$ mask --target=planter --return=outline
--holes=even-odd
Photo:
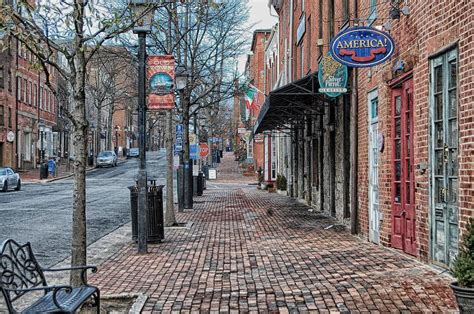
[[[461,314],[464,313],[474,313],[474,288],[463,287],[459,287],[456,281],[450,285],[456,298],[460,312]]]

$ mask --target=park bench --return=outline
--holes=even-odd
[[[2,243],[0,247],[0,289],[4,297],[7,308],[10,313],[19,313],[13,306],[13,302],[29,292],[36,291],[44,291],[44,295],[35,300],[31,305],[20,313],[74,313],[88,298],[93,298],[97,313],[100,313],[100,293],[99,288],[86,284],[86,275],[88,268],[93,272],[97,271],[96,267],[92,266],[82,266],[67,268],[47,269],[40,266],[34,255],[29,242],[23,245],[19,244],[13,240],[9,239]],[[48,286],[44,273],[48,272],[67,271],[70,270],[81,270],[82,285],[76,288],[66,285],[58,285]]]

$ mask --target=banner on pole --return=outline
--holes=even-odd
[[[148,91],[149,92],[148,99],[148,110],[173,110],[175,103],[175,97],[173,87],[174,87],[175,65],[175,60],[173,56],[169,55],[165,55],[161,56],[148,56],[147,60],[148,64],[147,69]]]

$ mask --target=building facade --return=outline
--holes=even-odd
[[[392,247],[421,260],[447,267],[457,254],[459,240],[468,218],[474,216],[474,145],[473,80],[474,59],[472,52],[473,7],[466,1],[450,1],[431,3],[415,1],[345,0],[271,0],[271,4],[278,14],[279,21],[267,40],[265,61],[256,68],[264,67],[266,100],[254,124],[254,134],[265,134],[264,159],[275,166],[265,167],[267,177],[282,176],[287,180],[287,195],[302,199],[312,206],[334,217],[368,240],[381,245]],[[395,44],[394,53],[389,60],[376,66],[359,69],[348,67],[348,92],[337,97],[329,97],[319,92],[318,72],[320,62],[328,55],[331,41],[339,32],[355,26],[365,26],[390,34]]]

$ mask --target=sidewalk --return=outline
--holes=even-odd
[[[226,153],[216,181],[211,181],[203,196],[196,199],[194,212],[177,213],[177,221],[192,223],[190,228],[167,228],[164,243],[149,246],[149,254],[138,256],[136,246],[130,242],[99,266],[99,272],[90,277],[90,283],[100,287],[102,295],[113,295],[125,293],[143,293],[149,297],[144,308],[144,313],[180,311],[227,312],[357,312],[456,312],[456,306],[449,285],[452,279],[439,271],[396,252],[361,240],[353,236],[341,226],[335,225],[333,220],[316,211],[310,212],[306,206],[286,197],[260,190],[248,184],[248,178],[241,178],[231,155]]]

